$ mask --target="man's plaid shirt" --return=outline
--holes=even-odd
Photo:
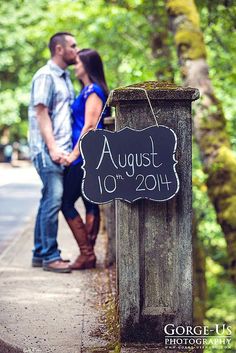
[[[47,64],[37,71],[32,80],[31,94],[31,98],[28,112],[29,120],[29,142],[32,160],[37,154],[43,151],[46,146],[40,132],[36,116],[36,111],[35,107],[39,104],[42,104],[48,107],[49,115],[52,122],[53,133],[57,146],[61,148],[64,151],[69,152],[71,149],[71,109],[70,107],[74,100],[74,90],[68,72],[62,69],[51,60],[49,60]]]

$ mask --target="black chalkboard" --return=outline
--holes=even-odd
[[[85,198],[94,203],[100,204],[109,202],[115,199],[121,199],[129,202],[133,202],[138,199],[145,198],[157,201],[165,201],[170,199],[175,196],[179,188],[179,181],[175,167],[177,163],[175,159],[175,153],[177,145],[177,137],[173,130],[165,126],[162,125],[158,126],[154,126],[141,130],[135,130],[127,127],[117,132],[112,132],[104,130],[91,130],[83,136],[80,142],[80,148],[83,158],[84,179],[82,185],[82,191]]]

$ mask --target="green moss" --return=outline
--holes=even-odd
[[[225,128],[225,124],[224,121],[220,120],[215,120],[211,119],[211,120],[206,117],[206,119],[201,119],[200,125],[200,129],[212,131],[216,131],[218,129],[223,129]],[[218,133],[217,131],[217,135],[218,137]]]
[[[182,89],[182,87],[180,86],[175,85],[175,84],[164,81],[145,81],[147,82],[138,83],[123,87],[118,87],[120,88],[115,89],[115,91],[123,90],[127,90],[133,88],[131,87],[139,88],[143,88],[147,90],[162,89],[162,90],[165,89],[171,90]]]
[[[215,154],[215,153],[218,149],[222,147],[222,143],[223,144],[227,147],[229,147],[228,139],[227,135],[224,130],[221,130],[217,131],[217,134],[212,134],[210,129],[209,131],[208,129],[208,133],[203,134],[200,141],[201,150],[203,150],[205,155]],[[213,166],[209,165],[210,168],[213,168],[211,167]]]
[[[200,25],[200,22],[198,12],[195,5],[194,1],[192,0],[185,1],[181,0],[168,0],[167,3],[167,9],[170,15],[174,16],[184,14],[182,15],[186,15],[186,16],[189,20],[191,22],[197,27],[201,26]]]
[[[216,156],[209,173],[208,186],[209,195],[213,201],[214,204],[217,211],[217,218],[223,229],[227,243],[229,264],[229,274],[233,281],[236,281],[236,256],[235,258],[236,250],[236,219],[235,215],[236,205],[236,197],[235,193],[236,187],[236,161],[235,156],[230,148],[226,146],[222,146],[215,152]]]
[[[222,147],[222,145],[227,148],[230,148],[229,144],[228,137],[226,133],[223,128],[219,129],[215,132],[213,126],[211,129],[210,125],[211,124],[207,125],[207,129],[202,129],[201,127],[201,132],[202,134],[199,142],[201,150],[204,151],[204,155],[207,157],[215,156],[219,151]],[[211,158],[212,162],[208,161],[207,165],[205,168],[207,173],[214,173],[221,168],[222,168],[222,161],[218,159],[212,159]]]
[[[167,9],[170,15],[175,17],[179,16],[179,20],[177,26],[175,37],[176,45],[180,48],[181,54],[184,59],[196,59],[206,57],[206,51],[202,33],[201,34],[199,17],[197,9],[193,0],[184,1],[182,0],[167,0]],[[181,18],[180,16],[183,15]]]
[[[224,201],[218,204],[224,209],[220,212],[228,212],[224,208],[227,204],[227,199],[231,198],[235,194],[236,186],[236,162],[235,157],[231,150],[226,146],[222,146],[218,151],[217,156],[215,160],[210,174],[209,189],[211,196],[216,200],[221,200]],[[235,202],[234,211],[236,208],[236,204]],[[230,223],[234,222],[233,219]],[[231,199],[235,201],[236,199]]]
[[[196,59],[204,57],[206,57],[206,53],[205,46],[202,33],[200,31],[196,31],[190,28],[182,28],[178,29],[175,36],[175,40],[178,47],[180,47],[181,45],[182,56],[187,59]]]
[[[109,353],[119,353],[121,348],[120,341],[120,328],[119,321],[118,308],[118,304],[117,297],[112,294],[110,294],[107,299],[105,303],[102,306],[104,314],[103,315],[104,322],[106,326],[106,332],[104,336],[107,336],[110,340],[112,336],[112,341],[108,344],[106,348],[109,349]]]
[[[228,225],[229,223],[231,227],[236,228],[236,219],[235,215],[236,205],[236,195],[232,195],[234,196],[229,197],[221,202],[222,212],[219,213],[218,217],[225,222],[227,222]],[[235,245],[236,247],[236,242]]]

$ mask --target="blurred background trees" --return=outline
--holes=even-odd
[[[31,79],[36,70],[45,63],[49,56],[47,45],[50,36],[58,31],[68,31],[74,34],[80,48],[91,47],[97,49],[103,58],[107,79],[110,89],[147,80],[168,80],[181,85],[186,83],[200,88],[204,94],[202,100],[194,105],[195,117],[195,130],[193,154],[193,186],[195,215],[194,226],[194,252],[195,256],[194,267],[198,285],[195,289],[195,321],[208,324],[226,323],[235,327],[236,297],[235,286],[236,228],[235,206],[236,202],[236,163],[236,107],[234,101],[236,94],[236,66],[233,59],[236,51],[236,4],[231,0],[195,0],[197,1],[163,0],[94,0],[91,4],[87,1],[55,0],[10,0],[1,2],[0,29],[0,143],[19,141],[27,138],[27,110]],[[194,75],[189,75],[188,68],[199,59],[205,64],[196,70]],[[225,153],[220,159],[216,158],[220,149]],[[74,79],[75,88],[78,93],[80,87]]]

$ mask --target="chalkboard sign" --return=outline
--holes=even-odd
[[[83,136],[80,142],[80,148],[83,158],[84,179],[82,185],[82,191],[85,198],[94,203],[100,204],[109,202],[115,199],[121,199],[129,202],[133,202],[138,199],[144,198],[156,201],[165,201],[170,199],[175,196],[179,188],[179,182],[175,167],[177,163],[175,159],[175,155],[177,144],[177,137],[173,130],[165,126],[162,125],[158,126],[154,126],[141,130],[135,130],[127,127],[117,132],[112,132],[104,130],[91,130]]]

